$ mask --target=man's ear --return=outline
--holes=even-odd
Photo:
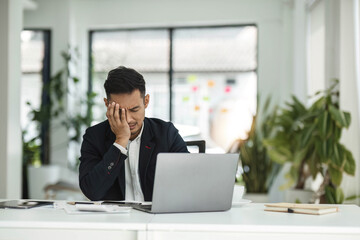
[[[144,98],[144,103],[146,109],[149,103],[150,97],[148,93]]]
[[[104,100],[104,102],[106,107],[108,107],[109,102],[108,101],[105,97]]]

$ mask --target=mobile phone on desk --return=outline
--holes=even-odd
[[[69,201],[71,202],[67,202],[67,204],[74,205],[78,204],[93,205],[101,205],[101,202],[97,202],[85,201]]]
[[[8,200],[6,201],[1,201],[0,204],[0,208],[7,208],[24,209],[28,209],[36,207],[38,207],[46,205],[52,205],[53,203],[53,201],[49,201],[33,200]]]

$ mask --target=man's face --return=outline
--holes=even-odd
[[[110,98],[108,99],[105,98],[104,101],[106,106],[111,103],[114,102],[120,105],[120,109],[126,109],[126,120],[130,128],[131,135],[130,140],[132,140],[137,137],[141,130],[145,115],[145,109],[147,108],[149,101],[149,94],[142,98],[139,90],[135,90],[130,94],[110,94]]]

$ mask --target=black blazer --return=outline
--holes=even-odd
[[[79,171],[79,181],[82,192],[91,200],[125,200],[125,167],[124,160],[128,157],[112,144],[115,142],[115,136],[111,129],[107,120],[87,129],[83,137],[81,152]],[[141,139],[139,158],[139,170],[140,182],[145,201],[152,201],[152,197],[156,162],[157,154],[161,152],[188,152],[187,148],[185,143],[172,123],[153,118],[144,118],[144,127]]]

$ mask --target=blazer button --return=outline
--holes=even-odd
[[[108,166],[108,170],[111,170],[112,167],[110,166]]]
[[[111,161],[110,166],[114,166],[114,163],[112,162]]]

